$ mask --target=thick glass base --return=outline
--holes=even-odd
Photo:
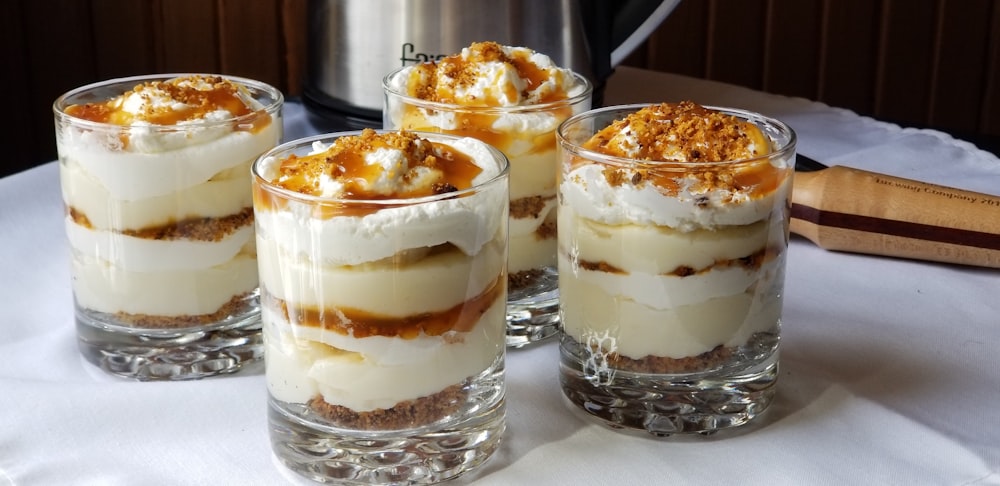
[[[188,380],[263,368],[263,348],[258,298],[254,295],[249,297],[239,313],[211,325],[180,328],[136,328],[120,322],[112,315],[95,312],[76,306],[76,324],[79,349],[85,360],[113,375],[142,381],[165,380]]]
[[[468,406],[446,418],[416,429],[381,431],[350,430],[327,425],[303,404],[290,404],[271,398],[269,402],[269,429],[272,449],[278,462],[300,476],[319,483],[353,484],[428,484],[453,479],[480,466],[498,450],[505,428],[505,407],[502,371],[494,370],[472,381],[465,387],[469,395]]]
[[[563,335],[560,347],[560,381],[565,397],[575,406],[613,428],[643,431],[655,437],[667,437],[677,434],[695,434],[708,435],[747,424],[764,412],[773,399],[778,373],[777,337],[772,334],[762,333],[755,336],[749,345],[741,349],[725,364],[707,372],[678,374],[660,374],[640,373],[618,370],[603,370],[597,374],[587,365],[586,352],[573,338]]]
[[[559,329],[559,306],[558,275],[555,268],[543,268],[529,272],[522,272],[524,276],[516,277],[517,285],[509,285],[507,304],[506,345],[511,348],[520,348],[555,336]]]

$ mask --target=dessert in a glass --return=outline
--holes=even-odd
[[[55,100],[54,108],[66,231],[72,254],[72,274],[79,347],[87,360],[116,375],[138,379],[188,379],[233,372],[261,359],[261,347],[253,214],[249,169],[255,158],[277,144],[282,134],[282,95],[277,89],[256,81],[216,75],[188,74],[146,76],[111,80],[75,89]]]
[[[657,436],[685,433],[709,433],[747,423],[768,407],[775,390],[795,140],[794,133],[782,122],[749,112],[682,102],[604,108],[570,119],[560,128],[559,243],[559,280],[563,318],[560,351],[562,389],[572,403],[615,427],[642,430]]]
[[[309,478],[364,483],[441,482],[474,468],[494,454],[505,426],[504,387],[507,207],[507,160],[498,150],[470,137],[369,130],[322,135],[285,143],[263,156],[252,166],[261,284],[271,443],[277,458],[290,469]]]
[[[510,159],[510,216],[508,322],[508,345],[518,347],[555,335],[558,329],[558,295],[556,269],[556,161],[555,130],[562,121],[591,107],[592,86],[584,77],[557,66],[548,56],[523,47],[504,46],[493,42],[477,42],[455,54],[436,61],[407,66],[387,76],[383,82],[385,92],[384,127],[388,128],[436,132],[477,138],[500,149]]]

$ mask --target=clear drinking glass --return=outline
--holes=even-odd
[[[115,375],[142,380],[189,379],[234,372],[260,360],[262,353],[249,167],[256,157],[276,145],[282,135],[282,93],[258,81],[214,75],[196,75],[209,84],[218,81],[233,87],[232,92],[219,91],[207,96],[209,105],[218,102],[236,111],[212,111],[187,98],[136,112],[137,95],[109,108],[108,101],[133,93],[137,86],[194,76],[186,73],[114,79],[74,89],[53,102],[67,237],[70,246],[78,346],[86,360]]]
[[[510,161],[510,208],[508,276],[507,344],[512,347],[520,347],[556,335],[558,331],[558,292],[556,268],[556,162],[555,131],[561,121],[591,108],[592,86],[584,77],[574,74],[574,85],[586,87],[576,95],[566,99],[542,104],[501,107],[474,107],[428,101],[395,91],[390,80],[397,75],[398,71],[388,75],[383,82],[385,95],[384,128],[443,133],[477,138],[500,149]]]
[[[655,436],[696,433],[706,434],[747,423],[767,408],[775,392],[795,141],[793,130],[780,121],[746,111],[708,107],[757,125],[772,148],[768,154],[749,159],[718,162],[650,162],[610,156],[582,148],[595,133],[647,105],[605,107],[567,120],[559,129],[559,279],[561,302],[560,380],[563,392],[572,404],[614,427],[648,432]]]
[[[498,174],[467,189],[407,199],[359,199],[308,195],[289,190],[276,182],[282,160],[311,154],[315,141],[329,146],[334,140],[359,133],[343,131],[288,142],[263,155],[252,167],[260,270],[271,445],[279,461],[295,473],[322,482],[411,484],[446,480],[477,467],[496,451],[505,427],[504,383],[508,164],[502,153],[474,139],[464,139],[465,147],[475,145]],[[457,137],[438,134],[418,134],[422,138],[455,148]]]

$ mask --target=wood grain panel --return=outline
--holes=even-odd
[[[24,28],[24,44],[27,62],[25,68],[29,83],[32,87],[30,103],[26,119],[32,133],[30,139],[35,141],[33,163],[39,163],[55,159],[54,124],[51,105],[58,96],[73,88],[92,82],[97,78],[97,58],[94,46],[94,34],[92,29],[90,3],[76,0],[51,0],[46,2],[26,1],[21,4],[23,11],[23,26],[45,26],[45,28]]]
[[[219,46],[218,14],[215,2],[200,0],[161,0],[156,11],[157,23],[159,30],[159,43],[158,48],[159,70],[165,72],[191,72],[218,73],[221,69]]]
[[[278,0],[218,0],[219,20],[219,42],[221,69],[223,74],[238,75],[258,80],[279,87],[283,85],[285,73],[283,63],[284,59],[281,41],[279,16],[281,11]]]
[[[9,93],[22,93],[24,96],[11,96],[8,101],[11,113],[30,114],[32,107],[31,99],[32,89],[26,68],[28,64],[25,54],[23,13],[20,4],[12,4],[0,19],[0,53],[3,57],[5,74],[0,77],[0,92]],[[34,151],[37,144],[36,135],[20,117],[6,116],[0,118],[0,128],[3,134],[1,140],[8,149],[7,155],[0,159],[0,175],[26,169],[34,164]]]
[[[839,106],[863,113],[872,113],[874,109],[874,87],[877,69],[878,28],[880,24],[881,10],[879,3],[871,0],[824,0],[821,24],[822,40],[819,50],[819,68],[817,98],[833,106]]]
[[[936,21],[937,0],[884,0],[881,29],[879,68],[876,80],[876,90],[874,114],[878,117],[903,124],[925,124],[927,120],[927,102],[930,98]]]
[[[654,70],[670,72],[701,78],[706,76],[706,55],[708,36],[707,28],[708,20],[708,3],[703,1],[684,1],[677,5],[660,27],[651,34],[646,51],[645,64],[639,66]]]
[[[128,0],[92,0],[91,4],[94,45],[96,56],[96,81],[134,75],[153,73],[157,71],[156,59],[154,45],[155,37],[148,34],[154,30],[152,14],[153,2]]]
[[[817,98],[819,69],[818,54],[821,41],[821,25],[822,5],[820,0],[768,0],[767,5],[764,49],[762,90],[770,92],[813,99]]]
[[[1000,0],[994,0],[992,7],[991,24],[990,30],[991,34],[986,62],[987,72],[980,116],[980,123],[977,132],[1000,137]]]
[[[765,0],[709,0],[709,18],[708,31],[709,37],[706,51],[706,78],[758,89],[762,88],[763,54],[765,18]]]
[[[931,96],[928,109],[928,124],[946,129],[968,133],[974,132],[979,124],[978,117],[985,85],[987,64],[983,62],[988,52],[991,0],[966,0],[961,3],[940,1],[936,29],[935,63],[931,81]]]
[[[306,0],[281,0],[281,26],[285,65],[284,91],[286,96],[298,96],[301,92],[304,81],[307,45],[307,11]]]

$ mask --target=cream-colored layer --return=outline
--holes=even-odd
[[[130,201],[150,198],[171,194],[206,182],[219,172],[246,163],[275,145],[281,137],[282,118],[275,116],[271,123],[258,132],[234,131],[205,143],[190,145],[179,149],[153,153],[143,153],[123,151],[117,137],[119,132],[104,130],[83,131],[71,126],[66,127],[57,139],[57,147],[61,160],[71,159],[98,184],[105,187],[112,199]]]
[[[581,343],[602,345],[606,351],[612,351],[633,359],[639,359],[648,356],[679,358],[694,356],[710,351],[719,345],[736,346],[745,344],[754,333],[776,329],[780,316],[782,303],[780,295],[759,287],[755,293],[747,292],[706,300],[700,303],[664,309],[655,309],[618,295],[610,294],[605,288],[585,282],[560,267],[560,295],[563,331]]]
[[[612,185],[604,175],[604,165],[594,163],[577,167],[561,181],[560,192],[562,204],[570,206],[583,217],[610,225],[633,224],[651,225],[671,227],[681,231],[690,231],[703,228],[713,229],[719,226],[747,225],[766,218],[778,207],[785,206],[791,191],[791,177],[786,178],[775,191],[751,200],[751,192],[746,190],[735,191],[724,188],[692,192],[693,179],[681,179],[677,181],[683,189],[675,196],[665,196],[658,187],[647,180],[638,186],[630,184]],[[775,159],[772,163],[783,168],[795,162]]]
[[[505,302],[499,299],[483,315],[475,328],[468,333],[450,333],[445,336],[424,336],[409,340],[397,338],[373,337],[357,339],[315,329],[292,326],[278,314],[267,308],[263,308],[266,374],[269,392],[276,399],[292,403],[306,403],[318,393],[330,404],[340,405],[359,412],[390,408],[400,402],[431,395],[476,375],[491,366],[505,350]]]
[[[534,233],[523,235],[515,235],[511,232],[508,246],[509,250],[508,259],[508,270],[509,274],[545,267],[554,267],[556,263],[557,242],[555,238],[541,239]]]
[[[75,209],[85,215],[94,227],[100,229],[138,229],[167,224],[189,218],[216,218],[236,214],[252,205],[249,166],[253,160],[246,160],[234,167],[220,172],[205,182],[173,193],[144,199],[128,200],[115,199],[105,186],[85,172],[73,157],[65,157],[60,164],[63,199],[66,205]]]
[[[406,317],[428,312],[444,311],[481,294],[500,277],[504,263],[503,241],[496,241],[484,246],[478,254],[470,257],[456,250],[431,255],[398,267],[389,260],[374,263],[350,266],[319,265],[313,258],[322,259],[323,255],[288,254],[266,235],[258,234],[257,250],[261,279],[269,294],[298,306],[333,308],[343,307],[370,312],[389,317]]]
[[[161,316],[173,316],[196,315],[214,313],[235,296],[253,291],[257,286],[257,263],[252,252],[244,251],[222,264],[202,269],[180,269],[144,272],[127,270],[76,252],[72,258],[74,295],[79,306],[101,312],[113,313],[120,312]]]
[[[66,231],[70,245],[76,254],[85,258],[113,262],[114,266],[123,270],[135,272],[164,272],[202,269],[226,263],[242,251],[253,251],[254,241],[253,225],[248,224],[217,242],[190,240],[156,240],[133,237],[106,230],[92,230],[74,223],[68,215],[65,219]]]
[[[506,155],[510,163],[509,180],[509,196],[511,200],[532,196],[554,196],[556,189],[557,167],[557,155],[555,149],[538,152],[534,151],[539,138],[547,138],[554,139],[557,124],[540,132],[522,130],[515,124],[512,129],[505,126],[499,141],[490,140],[486,142],[497,143],[496,147]],[[444,128],[424,118],[419,110],[408,106],[407,115],[397,127],[402,129],[459,135],[466,135],[466,132],[457,132],[452,128]],[[518,114],[509,117],[523,117],[528,115]]]
[[[492,185],[471,196],[383,209],[364,216],[340,216],[323,219],[314,216],[315,203],[291,200],[279,211],[258,207],[254,209],[258,232],[266,239],[276,241],[285,253],[303,255],[321,261],[325,265],[357,265],[390,257],[404,250],[431,247],[450,242],[468,255],[476,255],[482,246],[505,236],[507,217],[506,202],[503,185]]]
[[[571,207],[563,205],[559,209],[560,246],[563,253],[573,255],[575,260],[593,263],[605,263],[622,270],[658,274],[670,273],[680,267],[688,267],[698,271],[718,262],[743,258],[765,249],[768,243],[769,219],[743,226],[718,227],[715,231],[701,229],[688,232],[681,232],[662,226],[628,224],[617,226],[608,225],[579,217]],[[780,234],[776,246],[782,245],[784,237]]]
[[[560,262],[560,274],[563,268],[572,273],[573,279],[598,287],[610,294],[620,296],[656,310],[664,310],[682,306],[698,304],[715,299],[745,292],[763,276],[760,272],[746,269],[742,267],[729,267],[716,269],[700,274],[683,277],[648,273],[636,271],[626,274],[622,274],[573,268],[565,256],[561,254],[559,258]]]
[[[533,196],[552,197],[556,196],[557,159],[555,150],[551,150],[514,155],[501,148],[508,157],[510,164],[510,199],[514,201],[520,198]],[[554,137],[554,133],[545,136]]]

